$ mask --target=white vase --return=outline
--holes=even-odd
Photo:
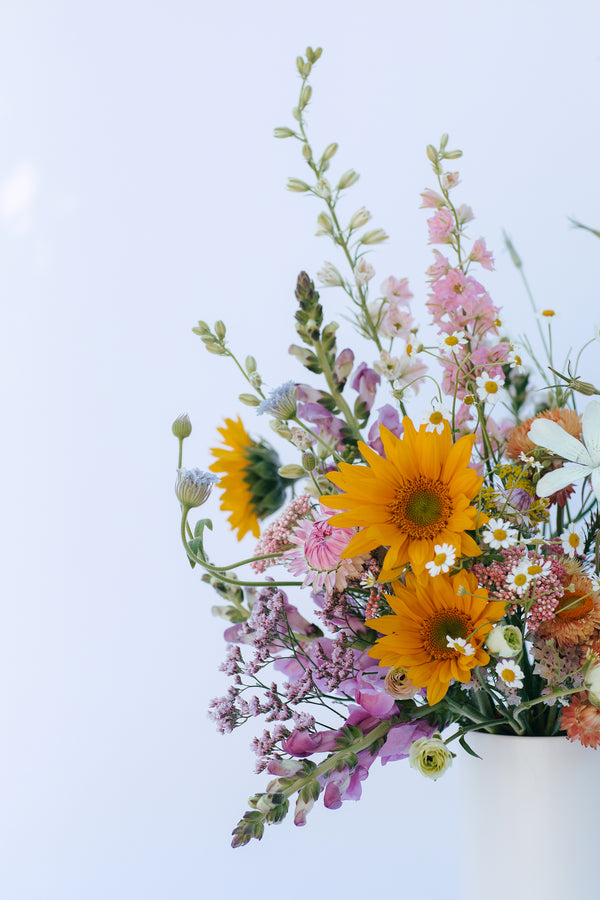
[[[560,737],[523,737],[471,733],[467,742],[482,760],[474,758],[461,751],[459,767],[462,786],[464,864],[460,900],[578,900],[600,896],[600,752]]]

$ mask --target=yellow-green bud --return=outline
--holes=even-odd
[[[227,351],[220,345],[212,341],[205,341],[205,347],[207,351],[215,355],[227,355]]]
[[[307,59],[310,63],[314,63],[315,62],[317,58],[313,50],[309,45],[306,49],[306,55]]]
[[[312,150],[309,144],[304,144],[302,148],[302,154],[304,159],[308,161],[312,160],[313,153],[312,155]]]
[[[463,153],[461,150],[454,150],[456,151],[451,151],[444,153],[444,157],[447,159],[457,159],[461,157],[462,157]]]
[[[310,189],[308,184],[302,180],[290,177],[287,183],[287,189],[294,192],[306,192]]]
[[[432,163],[437,164],[438,162],[438,152],[433,145],[429,144],[426,148],[426,152],[427,156]]]
[[[449,137],[448,133],[444,133],[441,138],[440,141],[440,149],[443,151],[446,147],[448,143]]]
[[[436,781],[452,764],[453,757],[439,733],[435,733],[431,738],[421,738],[412,742],[409,752],[409,765],[423,775]]]
[[[272,430],[281,437],[287,440],[291,438],[292,432],[288,425],[283,421],[276,419],[272,419],[268,422]]]
[[[311,98],[312,94],[312,88],[308,83],[303,88],[301,92],[299,104],[300,108],[304,108],[309,102]]]
[[[299,108],[295,107],[292,110],[292,116],[298,121],[302,120],[301,119],[301,112]]]
[[[320,212],[317,218],[318,229],[316,233],[318,237],[319,236],[327,234],[331,235],[334,231],[334,227],[333,223],[327,214]]]
[[[284,127],[276,127],[274,130],[274,138],[286,138],[290,137],[295,136],[295,132],[288,127],[282,126]]]
[[[342,175],[338,183],[337,188],[339,190],[343,190],[355,184],[358,180],[360,176],[355,170],[351,169]]]
[[[254,372],[249,375],[249,380],[251,384],[255,389],[259,389],[262,385],[262,379],[258,372]]]
[[[296,66],[298,71],[301,75],[303,74],[304,60],[301,55],[296,58]]]
[[[301,466],[294,464],[287,464],[279,467],[278,473],[282,478],[294,480],[305,476],[305,471]]]
[[[567,387],[575,391],[587,396],[596,395],[600,394],[600,393],[592,384],[578,380],[579,379],[574,379],[567,384]]]
[[[368,223],[371,218],[371,214],[365,207],[361,207],[358,211],[354,213],[350,220],[349,226],[352,231],[358,228],[362,227]]]
[[[374,229],[367,232],[359,239],[362,244],[374,244],[383,242],[387,240],[388,236],[383,229]]]
[[[256,407],[260,405],[260,399],[254,395],[246,393],[239,394],[239,400],[245,405],[251,407]]]
[[[219,319],[214,326],[214,330],[215,334],[219,340],[223,340],[226,335],[226,327],[224,323]]]
[[[188,414],[186,413],[177,417],[172,426],[172,432],[180,441],[186,438],[191,434],[192,430],[191,421]]]
[[[328,161],[334,156],[338,149],[338,143],[333,142],[329,144],[325,149],[321,157],[321,161]]]
[[[251,355],[247,355],[245,362],[246,373],[250,374],[256,371],[257,365],[255,358]]]
[[[317,461],[315,456],[312,450],[307,450],[302,455],[302,465],[303,469],[307,472],[311,472],[315,469],[317,465]]]
[[[210,335],[211,331],[209,327],[205,321],[199,320],[197,326],[192,329],[196,334],[203,335]]]

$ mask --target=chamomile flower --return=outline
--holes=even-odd
[[[445,543],[440,545],[438,544],[434,546],[434,551],[435,555],[433,560],[425,564],[425,568],[430,576],[434,577],[440,574],[444,574],[448,573],[455,563],[457,553],[456,548],[452,545]]]
[[[458,331],[448,334],[442,334],[438,340],[438,347],[443,352],[448,352],[455,351],[466,343],[466,337],[463,331]]]
[[[421,423],[426,425],[426,431],[441,434],[444,429],[444,425],[446,421],[450,422],[451,417],[451,413],[438,398],[434,398],[429,409],[424,410]]]
[[[549,322],[556,318],[557,314],[555,310],[550,308],[540,310],[537,317],[542,321]]]
[[[503,379],[498,375],[492,377],[486,370],[480,375],[476,379],[477,394],[480,400],[492,404],[496,403],[499,398],[499,393],[503,385]]]
[[[543,577],[549,574],[551,570],[551,561],[546,559],[543,563],[537,562],[530,562],[524,565],[525,570],[532,578]]]
[[[475,651],[474,647],[463,638],[454,638],[450,635],[446,635],[447,647],[450,649],[455,651],[464,656],[470,656],[474,655]]]
[[[512,571],[507,574],[506,581],[507,588],[521,596],[525,593],[533,577],[528,571],[528,565],[521,563],[515,567]]]
[[[518,534],[516,529],[510,527],[509,523],[500,518],[491,518],[488,523],[486,529],[483,533],[483,540],[493,549],[506,549],[515,545],[518,541]]]
[[[496,665],[495,670],[500,679],[511,688],[523,688],[523,680],[524,673],[517,663],[512,659],[502,659]]]
[[[571,558],[582,551],[583,547],[583,537],[580,529],[572,522],[561,535],[560,538],[565,554]]]

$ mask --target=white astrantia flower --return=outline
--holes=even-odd
[[[523,680],[524,673],[517,663],[512,659],[502,659],[495,667],[496,672],[499,677],[506,684],[512,688],[523,688]]]
[[[572,522],[560,536],[560,539],[562,543],[563,550],[568,557],[573,558],[576,554],[581,552],[583,548],[583,538],[581,530]]]
[[[517,531],[501,518],[491,518],[487,524],[486,529],[483,533],[483,540],[493,549],[506,549],[515,545],[518,541],[518,535]]]
[[[590,474],[592,488],[597,498],[600,499],[600,403],[594,400],[589,402],[583,414],[582,426],[583,442],[577,439],[565,431],[559,424],[548,419],[534,419],[527,436],[537,445],[541,446],[567,461],[567,464],[544,475],[536,485],[536,494],[541,497],[548,497]]]

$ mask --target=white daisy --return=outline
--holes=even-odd
[[[551,567],[551,561],[545,559],[543,563],[537,562],[530,562],[525,565],[525,569],[529,575],[533,578],[544,576],[550,573]]]
[[[422,424],[426,424],[426,432],[435,432],[440,434],[444,431],[445,422],[450,421],[451,413],[438,398],[434,398],[431,403],[431,407],[423,412],[422,419]]]
[[[521,596],[525,593],[533,577],[528,571],[528,565],[526,561],[525,564],[519,563],[512,571],[508,573],[506,580],[506,584],[509,589]]]
[[[492,378],[486,370],[481,375],[476,378],[477,394],[480,400],[494,404],[499,398],[499,393],[503,385],[503,380],[498,374]]]
[[[434,577],[440,574],[449,572],[456,560],[456,549],[453,545],[445,544],[434,546],[435,555],[433,560],[424,565],[430,576]]]
[[[528,433],[531,440],[536,444],[545,448],[566,460],[573,465],[565,465],[546,474],[537,482],[536,491],[539,497],[547,497],[579,480],[591,474],[591,484],[596,497],[600,499],[600,402],[591,400],[584,411],[582,423],[583,441],[580,441],[566,432],[559,424],[548,419],[535,419]]]
[[[463,638],[453,638],[449,635],[446,635],[447,643],[447,648],[457,651],[460,655],[470,656],[474,655],[475,651],[474,647]]]
[[[506,549],[515,545],[518,541],[518,534],[516,529],[510,527],[509,523],[500,518],[491,518],[487,524],[486,530],[483,534],[483,540],[493,549]]]
[[[573,559],[577,553],[581,553],[583,549],[583,537],[580,529],[572,522],[560,536],[560,539],[562,543],[563,549],[566,555]]]
[[[500,679],[512,688],[523,688],[523,680],[524,673],[518,665],[513,659],[503,659],[496,665],[495,669]]]
[[[466,343],[466,337],[463,331],[457,331],[450,334],[442,334],[438,339],[438,348],[444,352],[455,351]]]

